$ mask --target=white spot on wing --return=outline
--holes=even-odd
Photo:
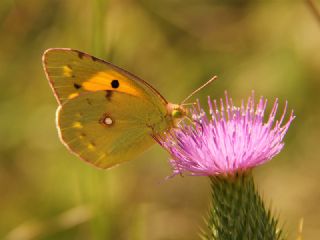
[[[113,121],[110,117],[106,117],[104,120],[104,122],[106,125],[110,125],[114,122]]]

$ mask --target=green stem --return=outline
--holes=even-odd
[[[212,203],[209,215],[208,226],[208,234],[205,234],[204,239],[213,240],[238,240],[242,239],[259,240],[269,240],[284,239],[282,232],[277,226],[278,224],[278,220],[272,216],[271,211],[266,209],[262,199],[255,187],[251,172],[244,172],[226,176],[217,176],[211,177],[212,195]]]

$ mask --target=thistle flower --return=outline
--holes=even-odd
[[[267,162],[280,152],[284,146],[283,139],[289,127],[295,116],[291,113],[287,122],[283,123],[286,115],[287,107],[287,101],[280,120],[276,120],[276,115],[278,108],[278,99],[275,100],[273,107],[266,122],[264,122],[265,112],[267,105],[267,99],[261,97],[255,107],[254,92],[248,99],[246,105],[243,100],[240,107],[235,107],[232,100],[225,92],[225,102],[220,98],[220,104],[208,98],[208,103],[210,112],[207,115],[198,102],[196,106],[190,109],[192,120],[192,124],[186,120],[180,123],[179,128],[175,128],[171,130],[160,141],[163,147],[168,150],[171,156],[170,162],[173,168],[174,175],[186,172],[192,175],[198,175],[215,176],[223,174],[230,174],[240,171],[244,171]]]

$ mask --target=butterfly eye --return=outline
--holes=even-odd
[[[175,118],[181,118],[182,116],[182,112],[180,110],[176,109],[172,111],[172,117]]]

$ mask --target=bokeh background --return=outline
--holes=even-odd
[[[33,239],[80,239],[185,240],[198,239],[198,230],[204,226],[203,216],[208,208],[210,189],[208,179],[201,177],[176,177],[167,181],[163,180],[171,173],[167,153],[157,145],[135,160],[107,171],[98,170],[82,162],[68,152],[58,139],[54,121],[57,104],[43,72],[41,58],[43,51],[51,47],[69,47],[91,53],[122,67],[146,80],[154,86],[170,101],[178,103],[197,87],[217,73],[220,79],[196,95],[205,105],[207,94],[220,99],[226,89],[237,103],[254,89],[257,96],[264,95],[272,102],[278,96],[282,107],[286,99],[297,116],[285,139],[285,149],[269,163],[256,169],[255,175],[258,186],[266,201],[276,212],[289,235],[289,239],[296,239],[300,219],[304,218],[303,239],[320,239],[320,147],[320,110],[319,106],[320,76],[320,24],[305,1],[195,0],[164,0],[158,1],[136,0],[81,1],[45,0],[0,0],[0,239],[20,240]],[[320,1],[315,2],[320,8]]]

